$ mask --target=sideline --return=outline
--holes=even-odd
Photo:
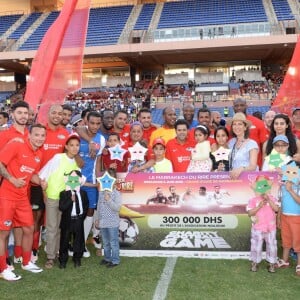
[[[173,274],[174,268],[176,264],[177,260],[177,257],[169,257],[168,259],[167,257],[166,263],[161,275],[160,280],[159,280],[155,290],[155,292],[152,300],[163,300],[166,298],[169,285]]]

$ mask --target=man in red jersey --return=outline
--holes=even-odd
[[[130,126],[128,123],[128,114],[125,110],[121,110],[114,113],[114,121],[113,125],[112,132],[117,133],[119,136],[121,141],[121,145],[128,144],[129,140]]]
[[[12,112],[11,111],[11,116],[13,120],[13,125],[8,129],[0,132],[0,150],[8,143],[12,140],[15,139],[22,141],[28,137],[29,132],[26,126],[28,121],[29,113],[29,104],[23,101],[19,101],[13,104],[11,108]],[[14,259],[15,263],[21,263],[22,253],[22,249],[21,245],[22,241],[22,229],[17,227],[13,228],[14,234]]]
[[[262,147],[263,143],[267,140],[268,136],[268,134],[263,121],[253,116],[249,115],[247,115],[247,107],[248,107],[245,99],[241,98],[236,98],[233,103],[233,107],[234,113],[241,112],[245,114],[246,115],[246,119],[250,121],[251,122],[249,139],[250,138],[256,141],[259,146],[258,163],[258,164],[261,168],[262,162]]]
[[[34,273],[42,272],[43,270],[30,261],[33,237],[34,225],[32,211],[28,197],[28,189],[29,183],[33,176],[39,170],[42,156],[40,149],[44,142],[46,137],[46,128],[40,124],[36,124],[31,127],[29,136],[22,143],[19,141],[12,141],[0,150],[0,174],[3,178],[0,190],[0,276],[4,279],[10,281],[15,281],[21,279],[21,276],[16,275],[6,263],[6,253],[7,247],[6,242],[8,238],[11,227],[18,227],[22,228],[23,235],[22,242],[22,269]],[[36,183],[42,184],[37,176],[35,176]]]
[[[41,149],[42,155],[41,167],[43,167],[55,154],[63,152],[66,140],[69,135],[68,131],[61,125],[62,120],[63,116],[63,109],[61,105],[55,104],[50,107],[48,114],[48,122],[46,126],[46,133],[47,133],[45,142]],[[43,222],[43,219],[45,207],[43,192],[41,186],[32,184],[30,188],[30,199],[32,207],[34,218],[34,232],[32,252],[32,260],[35,261],[38,259],[37,252],[39,246],[40,228]]]
[[[188,139],[188,128],[189,126],[186,120],[180,119],[176,121],[175,125],[176,137],[170,140],[166,145],[166,152],[165,156],[172,162],[173,170],[175,172],[186,172],[187,169],[190,162],[191,154],[192,149],[195,147],[195,142]]]
[[[143,126],[143,139],[147,141],[149,143],[152,132],[154,132],[157,128],[156,126],[152,124],[152,119],[150,110],[147,108],[141,108],[138,113],[137,118],[138,116],[138,120]]]

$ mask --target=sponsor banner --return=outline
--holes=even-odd
[[[209,258],[242,258],[249,259],[251,220],[246,213],[246,206],[249,200],[256,196],[252,186],[258,175],[266,175],[272,182],[272,187],[270,193],[277,198],[278,192],[278,174],[274,172],[243,172],[239,179],[231,180],[228,172],[213,172],[209,173],[137,173],[119,174],[116,188],[122,192],[123,204],[120,227],[121,254],[131,256],[175,256]]]

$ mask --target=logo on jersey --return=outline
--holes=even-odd
[[[12,221],[10,220],[5,220],[3,224],[5,225],[3,226],[10,227],[12,225]]]
[[[66,139],[66,136],[62,134],[59,134],[57,137],[57,138],[62,140]]]

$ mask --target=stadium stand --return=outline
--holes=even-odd
[[[156,4],[152,3],[153,4],[147,4],[143,5],[142,10],[140,14],[134,27],[134,30],[147,30],[150,24]]]
[[[22,15],[18,14],[19,15],[8,15],[0,16],[0,36],[8,30]]]
[[[18,40],[32,24],[40,17],[41,13],[31,13],[25,21],[13,32],[11,34],[9,37],[9,39],[13,39]]]
[[[20,48],[19,50],[32,50],[37,49],[43,37],[47,31],[48,29],[56,19],[58,16],[59,12],[55,11],[54,11],[49,14],[49,15],[36,29],[32,34]]]
[[[263,5],[262,0],[245,1],[237,3],[233,0],[229,1],[215,0],[210,1],[202,0],[197,0],[193,1],[171,2],[165,3],[157,29],[196,26],[218,25],[257,22],[267,22],[268,20]]]
[[[99,8],[92,8],[90,11],[89,22],[86,42],[86,46],[112,45],[117,43],[123,29],[131,12],[133,5],[128,5],[126,6],[113,7]]]
[[[272,0],[272,2],[278,21],[291,20],[295,20],[295,18],[292,13],[291,9],[287,0]]]

